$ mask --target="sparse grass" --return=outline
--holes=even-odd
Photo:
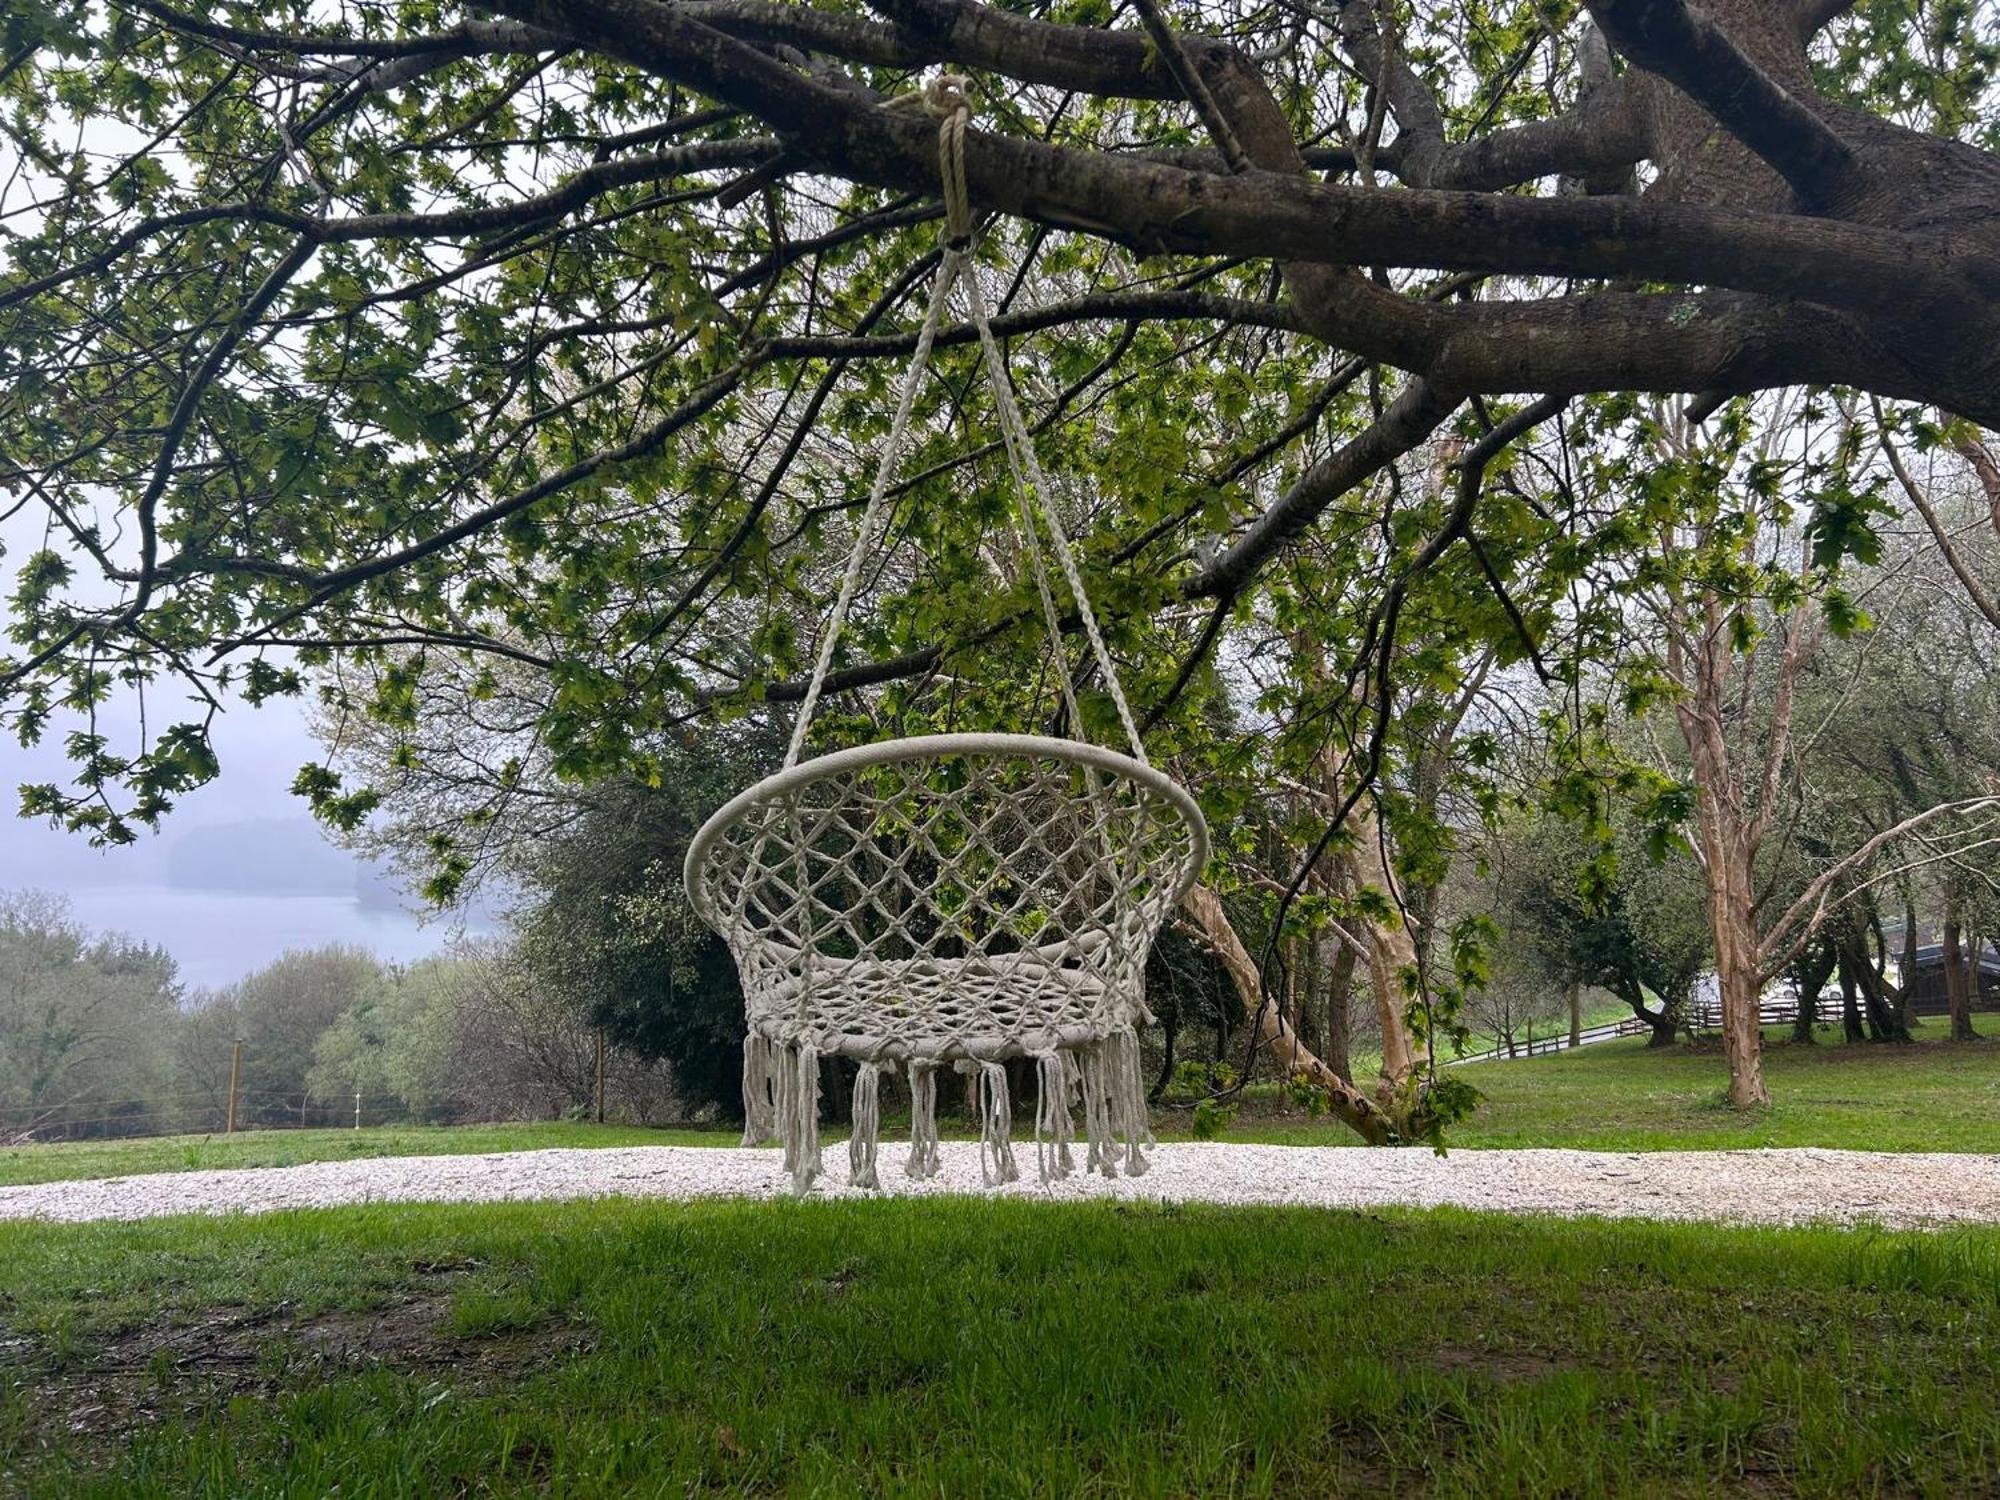
[[[50,1143],[0,1148],[0,1185],[223,1168],[286,1166],[309,1162],[367,1157],[498,1152],[562,1147],[679,1144],[735,1144],[738,1131],[668,1130],[631,1126],[548,1121],[454,1127],[390,1126],[353,1130],[333,1129],[246,1131],[233,1134]]]
[[[860,1202],[401,1206],[122,1226],[0,1225],[0,1491],[41,1496],[621,1494],[1227,1495],[1990,1494],[2000,1463],[2000,1231],[1926,1235],[1525,1220],[1451,1212],[1366,1214],[969,1200]]]

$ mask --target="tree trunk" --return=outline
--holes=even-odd
[[[1965,960],[1961,938],[1961,920],[1958,892],[1955,885],[1947,887],[1946,906],[1943,934],[1943,959],[1950,1023],[1951,1041],[1975,1040],[1971,1017],[1971,993],[1967,980],[1972,975]]]
[[[1400,1088],[1428,1058],[1428,1049],[1411,1038],[1404,1017],[1408,1002],[1402,977],[1416,967],[1416,949],[1409,930],[1397,919],[1385,922],[1363,921],[1362,932],[1381,1033],[1383,1078],[1393,1087]],[[1355,823],[1355,843],[1344,855],[1348,890],[1372,886],[1393,903],[1397,884],[1387,863],[1382,832],[1373,809],[1364,802],[1351,815]]]
[[[1304,1036],[1300,1023],[1305,963],[1310,950],[1308,944],[1298,939],[1281,945],[1284,984],[1282,999],[1284,1018],[1287,1025],[1303,1045]]]
[[[1902,1022],[1900,1012],[1900,996],[1891,992],[1887,986],[1882,965],[1865,959],[1857,965],[1857,974],[1869,1028],[1876,1041],[1899,1042],[1910,1040],[1909,1032]]]
[[[1573,979],[1569,985],[1567,994],[1569,1025],[1568,1044],[1571,1049],[1578,1049],[1582,1044],[1582,1029],[1581,984]]]
[[[1983,1008],[1986,989],[1983,980],[1981,961],[1987,945],[1987,938],[1976,930],[1968,934],[1966,943],[1967,951],[1967,982],[1968,1010],[1975,1011]]]
[[[1898,1007],[1901,1021],[1906,1035],[1920,1022],[1914,1011],[1911,997],[1915,982],[1919,947],[1916,911],[1913,901],[1906,899],[1904,909],[1904,927],[1902,957],[1900,962]]]
[[[1857,1002],[1857,983],[1852,956],[1842,949],[1838,959],[1839,979],[1842,997],[1843,1036],[1848,1044],[1858,1044],[1867,1039]]]
[[[1350,1050],[1352,993],[1358,953],[1354,946],[1330,933],[1323,940],[1337,944],[1331,962],[1324,967],[1327,979],[1326,1028],[1323,1052],[1326,1065],[1341,1078],[1352,1077]]]
[[[1161,1069],[1148,1095],[1148,1102],[1157,1104],[1171,1082],[1176,1062],[1176,1042],[1179,1018],[1179,1009],[1176,1005],[1166,1008],[1162,1017],[1163,1047],[1163,1056]]]
[[[1389,1144],[1393,1134],[1392,1120],[1371,1100],[1304,1047],[1275,1005],[1265,1005],[1258,968],[1231,924],[1218,895],[1206,886],[1197,883],[1183,900],[1183,909],[1191,920],[1196,934],[1209,946],[1228,973],[1245,1014],[1251,1018],[1286,1076],[1326,1090],[1333,1113],[1371,1145]]]
[[[1635,1016],[1649,1027],[1648,1049],[1669,1048],[1676,1042],[1683,1008],[1662,997],[1658,1010],[1646,1006],[1644,998],[1646,992],[1636,979],[1627,975],[1612,985],[1613,993],[1631,1008]]]
[[[1755,906],[1748,857],[1731,848],[1720,871],[1715,866],[1713,849],[1709,873],[1711,924],[1715,945],[1724,1050],[1729,1076],[1729,1099],[1733,1107],[1743,1109],[1769,1104],[1770,1098],[1762,1077],[1760,1000],[1762,988],[1754,914]]]
[[[1794,1021],[1793,1042],[1801,1044],[1813,1044],[1816,1040],[1815,1031],[1818,1021],[1818,1008],[1821,992],[1837,966],[1837,949],[1829,937],[1821,936],[1813,941],[1796,975],[1798,986],[1798,1011]]]

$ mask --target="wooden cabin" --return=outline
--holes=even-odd
[[[1907,990],[1912,1015],[1941,1016],[1949,1013],[1942,944],[1934,943],[1917,948],[1914,969],[1902,977]],[[2000,954],[1990,944],[1981,949],[1978,966],[1978,986],[1973,1005],[1974,1010],[2000,1010]]]

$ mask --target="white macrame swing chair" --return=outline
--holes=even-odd
[[[1073,1172],[1074,1108],[1082,1106],[1086,1170],[1141,1175],[1152,1140],[1140,1069],[1138,1029],[1150,1021],[1142,979],[1152,940],[1207,861],[1208,831],[1195,800],[1149,763],[1013,392],[970,255],[973,229],[963,176],[965,82],[947,74],[923,95],[940,122],[947,234],[928,309],[782,768],[726,803],[699,829],[686,855],[685,882],[694,911],[725,938],[738,965],[748,1018],[743,1075],[747,1146],[779,1138],[795,1191],[806,1192],[823,1169],[818,1137],[820,1059],[833,1055],[856,1061],[850,1183],[878,1188],[879,1092],[883,1072],[905,1071],[913,1110],[907,1177],[925,1180],[938,1174],[937,1070],[976,1075],[985,1184],[1017,1181],[1006,1062],[1033,1058],[1040,1083],[1033,1138],[1043,1182]],[[974,732],[895,739],[798,761],[862,569],[873,552],[920,382],[955,286],[964,285],[1017,497],[1021,536],[1056,659],[1069,725],[1081,731],[1054,594],[1040,551],[1039,515],[1130,747],[1130,755],[1074,739]]]

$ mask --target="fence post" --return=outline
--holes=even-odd
[[[358,1085],[354,1094],[354,1123],[353,1127],[357,1132],[361,1127],[362,1099],[362,1093]]]
[[[240,1068],[243,1040],[239,1035],[233,1042],[225,1134],[233,1134],[236,1128],[238,1095],[240,1080]]]
[[[603,1124],[605,1119],[605,1032],[601,1026],[596,1033],[594,1118],[596,1123]]]

